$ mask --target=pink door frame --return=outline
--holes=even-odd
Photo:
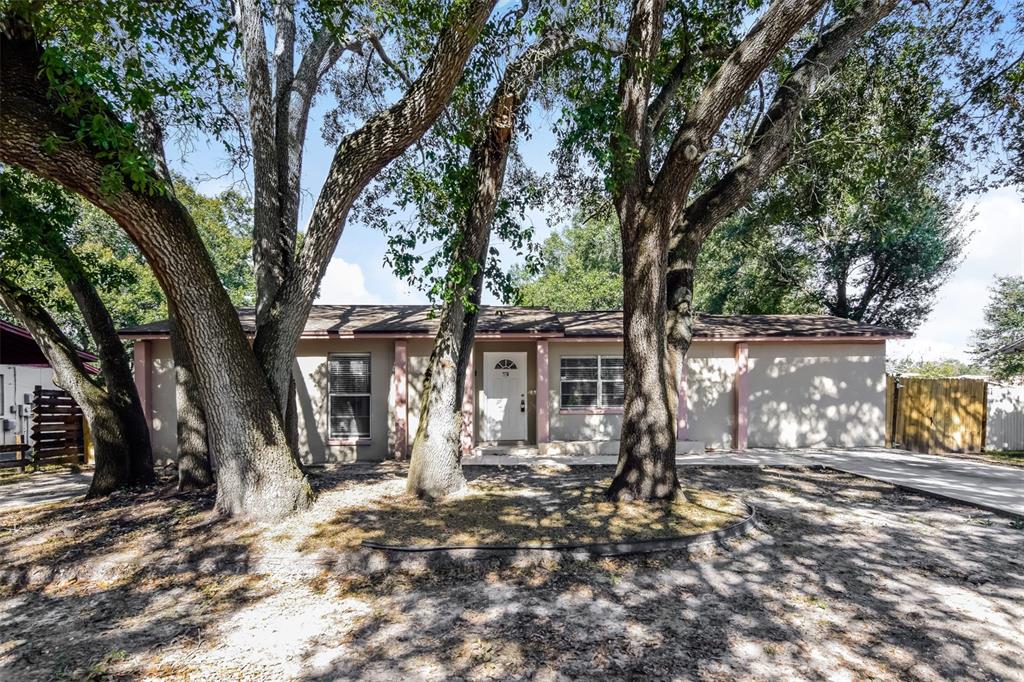
[[[392,456],[396,459],[405,459],[408,455],[409,440],[408,427],[408,361],[407,342],[403,340],[394,340],[394,364],[389,395],[389,407],[393,420]]]
[[[736,372],[735,379],[735,416],[736,438],[734,447],[738,450],[746,450],[748,446],[749,418],[749,347],[747,343],[737,343],[735,347]]]
[[[154,435],[153,424],[153,388],[152,384],[153,358],[153,342],[148,340],[135,341],[133,349],[133,367],[135,381],[140,400],[143,413],[152,439]]]

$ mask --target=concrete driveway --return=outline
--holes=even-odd
[[[76,472],[64,471],[33,473],[25,476],[15,482],[0,485],[0,511],[18,509],[40,504],[84,496],[88,490],[92,477],[92,470]]]
[[[1010,513],[1024,518],[1024,468],[1008,466],[880,448],[842,449],[832,448],[794,450],[754,449],[678,456],[676,461],[680,464],[806,466],[821,465],[845,472],[893,484],[950,499],[969,503],[992,511]]]
[[[974,505],[992,511],[1008,513],[1024,517],[1024,468],[998,465],[952,458],[917,454],[905,451],[880,448],[815,448],[811,449],[751,449],[743,451],[724,451],[676,456],[678,465],[750,466],[812,466],[819,465]],[[464,459],[465,465],[526,464],[531,463],[615,465],[615,456],[550,456],[528,455],[514,456],[485,455]]]
[[[677,456],[678,465],[751,466],[824,466],[970,504],[993,511],[1013,514],[1024,518],[1024,468],[1006,466],[878,448],[846,449],[822,448],[796,450],[756,449],[684,455]],[[0,510],[18,508],[86,495],[92,472],[48,472],[29,476],[18,482],[0,486]],[[464,465],[513,465],[518,464],[615,465],[615,456],[544,456],[530,455],[488,455],[466,458]]]

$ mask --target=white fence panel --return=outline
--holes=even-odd
[[[990,383],[987,388],[987,403],[986,450],[1024,450],[1024,386],[1007,386]]]

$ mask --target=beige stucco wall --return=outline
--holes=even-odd
[[[320,339],[299,341],[293,370],[296,380],[296,399],[298,410],[298,433],[300,454],[304,462],[311,463],[385,459],[388,452],[388,401],[394,357],[392,340],[369,341]],[[364,444],[346,446],[328,441],[327,396],[327,354],[346,352],[360,353],[367,352],[371,354],[371,438]],[[161,463],[176,458],[176,404],[173,365],[169,342],[165,340],[150,341],[153,349],[152,396],[152,440],[156,459]]]
[[[621,427],[622,417],[621,413],[584,413],[564,409],[561,404],[560,374],[561,358],[568,356],[622,355],[622,344],[614,342],[567,342],[549,341],[549,436],[552,441],[611,441],[618,440]]]
[[[151,379],[152,414],[151,425],[151,441],[156,462],[160,464],[175,460],[177,456],[177,437],[176,432],[177,416],[173,359],[169,340],[150,340],[153,361]]]
[[[304,462],[349,462],[359,460],[382,460],[388,457],[389,394],[394,362],[394,340],[307,339],[299,341],[294,368],[297,390],[299,450]],[[331,353],[369,353],[371,368],[371,392],[370,439],[357,445],[346,445],[328,440],[327,359]]]
[[[688,355],[687,396],[687,440],[704,442],[708,447],[721,448],[731,447],[734,433],[733,408],[733,380],[735,372],[734,343],[699,343],[693,345]],[[550,341],[549,346],[549,381],[550,435],[551,441],[618,441],[622,420],[621,413],[613,412],[583,414],[569,410],[563,410],[560,404],[560,360],[564,356],[608,355],[622,355],[622,344],[614,342],[564,342]]]
[[[749,392],[749,447],[861,446],[883,444],[885,403],[885,343],[840,344],[754,343],[749,346],[747,384]],[[394,360],[394,340],[300,340],[294,371],[296,376],[300,455],[309,463],[385,459],[389,457],[389,396]],[[698,342],[689,351],[687,366],[687,440],[704,442],[710,448],[734,447],[735,344]],[[352,446],[329,442],[327,435],[327,358],[330,353],[366,352],[371,354],[371,439]],[[571,342],[549,341],[549,437],[551,441],[611,441],[619,439],[621,413],[583,414],[560,410],[560,359],[566,355],[621,354],[621,343]],[[176,449],[176,416],[173,365],[168,340],[152,340],[152,427],[154,454],[160,463],[174,458]],[[536,444],[536,341],[477,341],[474,351],[475,431],[477,435],[482,397],[482,354],[486,351],[526,351],[528,359],[528,441]],[[416,433],[424,372],[432,346],[432,339],[407,340],[409,444]]]
[[[686,405],[687,440],[703,442],[707,448],[726,449],[733,447],[735,430],[734,408],[735,404],[734,382],[736,369],[735,354],[735,343],[698,342],[693,344],[688,352]]]
[[[879,446],[884,445],[885,385],[885,343],[835,344],[778,343],[780,344],[750,344],[748,365],[749,407],[748,447]]]

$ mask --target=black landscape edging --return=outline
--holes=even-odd
[[[366,541],[361,543],[365,548],[389,552],[417,554],[464,552],[468,551],[487,552],[530,552],[534,551],[555,552],[578,552],[596,556],[611,556],[650,553],[691,548],[699,546],[714,544],[746,534],[754,524],[756,514],[755,509],[751,504],[743,502],[747,515],[744,519],[723,528],[698,534],[639,541],[569,544],[535,545],[457,545],[411,546],[391,545]]]

